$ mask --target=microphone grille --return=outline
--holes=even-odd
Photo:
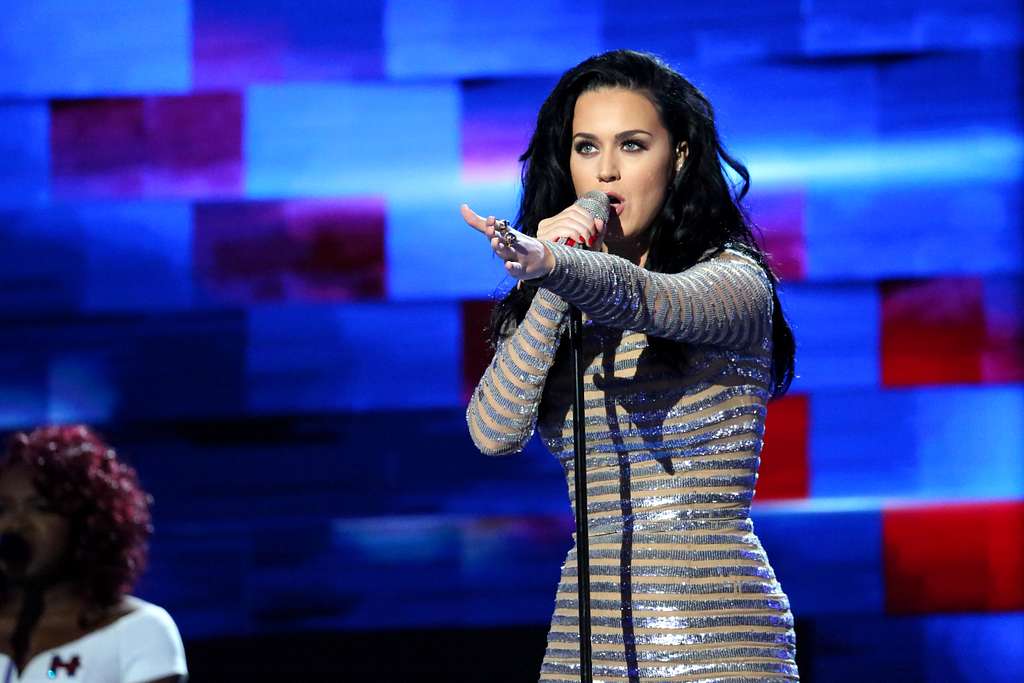
[[[578,199],[576,203],[583,208],[594,218],[607,222],[610,209],[608,195],[598,190],[594,190],[587,193]]]

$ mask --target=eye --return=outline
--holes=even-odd
[[[34,499],[31,504],[32,509],[41,513],[54,513],[55,509],[51,502],[46,499]]]
[[[643,143],[638,140],[632,139],[623,142],[622,144],[623,148],[627,151],[641,151],[646,149]]]
[[[574,148],[577,153],[582,154],[587,154],[591,153],[595,149],[594,145],[590,142],[585,141],[581,141],[576,144]]]

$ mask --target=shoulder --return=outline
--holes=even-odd
[[[119,621],[131,621],[133,628],[141,624],[150,624],[153,628],[172,629],[177,633],[177,628],[170,614],[162,607],[133,596],[127,596],[123,599],[119,609],[122,616]]]
[[[755,273],[771,288],[774,279],[769,268],[765,262],[763,254],[748,245],[737,242],[729,242],[717,248],[715,255],[711,260],[739,265]]]
[[[183,645],[178,628],[168,612],[159,606],[134,597],[125,598],[124,605],[131,610],[117,622],[120,644],[122,673],[125,681],[147,681],[177,674],[182,675],[187,674]]]

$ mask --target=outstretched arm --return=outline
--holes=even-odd
[[[524,319],[510,337],[502,342],[472,395],[466,414],[471,439],[480,451],[489,455],[505,455],[521,451],[534,432],[543,386],[553,362],[559,339],[567,320],[567,303],[552,292],[541,289],[537,293]]]
[[[766,273],[756,262],[738,251],[727,249],[714,258],[701,262],[682,272],[670,274],[650,272],[620,257],[605,253],[585,251],[545,242],[551,257],[546,260],[551,271],[537,283],[578,307],[600,324],[695,344],[712,344],[740,350],[761,342],[770,331],[772,308],[772,289]]]
[[[467,410],[467,421],[472,439],[482,452],[493,456],[519,452],[533,434],[544,384],[555,357],[558,342],[567,322],[568,305],[563,299],[549,291],[541,289],[537,293],[524,319],[510,337],[501,344],[474,392]],[[492,250],[503,258],[508,272],[519,280],[544,274],[521,269],[521,260],[540,264],[547,253],[541,244],[551,240],[569,238],[599,246],[598,231],[604,224],[575,203],[553,218],[540,221],[535,238],[510,230],[523,239],[522,243],[505,244],[506,237],[496,231],[495,218],[477,215],[466,205],[461,206],[461,215],[467,224],[487,238]]]

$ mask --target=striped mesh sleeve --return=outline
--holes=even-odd
[[[474,391],[467,409],[466,418],[472,440],[480,451],[489,455],[505,455],[521,451],[534,432],[540,400],[547,374],[553,364],[560,336],[567,323],[568,304],[558,296],[544,289],[539,289],[526,315],[513,334],[500,344],[493,358]]]
[[[555,258],[555,268],[537,283],[576,306],[597,322],[614,328],[644,332],[653,336],[696,344],[709,344],[740,350],[762,343],[770,331],[773,304],[771,284],[765,271],[749,257],[736,250],[728,249],[679,273],[668,274],[651,272],[615,255],[583,250],[545,242]]]

